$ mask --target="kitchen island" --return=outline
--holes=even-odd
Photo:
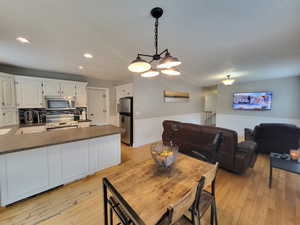
[[[25,198],[53,188],[82,178],[95,173],[100,170],[116,165],[120,163],[120,128],[108,125],[106,126],[96,126],[84,128],[78,128],[29,134],[16,135],[15,133],[10,132],[6,135],[0,135],[0,181],[1,207]]]

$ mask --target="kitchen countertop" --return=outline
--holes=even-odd
[[[27,127],[42,126],[46,126],[46,123],[32,123],[30,124],[19,124],[19,128]],[[87,119],[85,120],[80,120],[76,121],[80,123],[81,122],[91,122],[92,120]]]
[[[81,128],[62,130],[52,131],[37,133],[17,135],[15,133],[19,126],[16,125],[7,127],[12,129],[8,134],[4,135],[0,135],[0,155],[15,152],[28,150],[36,148],[43,147],[60,144],[83,140],[100,137],[107,136],[121,133],[120,128],[110,125],[98,126],[94,126],[85,128]]]
[[[19,128],[29,127],[42,126],[46,126],[46,123],[32,123],[30,124],[19,124]]]
[[[85,120],[78,120],[78,122],[91,122],[92,120],[87,119]]]

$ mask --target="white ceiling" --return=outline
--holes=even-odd
[[[62,72],[81,74],[91,77],[110,80],[123,80],[135,76],[127,70],[128,63],[135,58],[137,52],[148,53],[153,53],[153,20],[150,15],[150,10],[157,5],[166,10],[160,22],[160,42],[161,50],[168,48],[173,55],[179,57],[183,63],[180,67],[183,79],[201,86],[215,84],[224,78],[225,74],[230,73],[240,81],[255,80],[300,75],[300,0],[294,0],[187,0],[168,0],[160,1],[138,0],[31,0],[24,1],[13,0],[0,0],[0,62],[27,67]],[[14,40],[19,36],[24,36],[31,40],[31,45],[23,45]],[[94,58],[89,60],[82,57],[85,52],[93,53]],[[85,66],[83,71],[78,70],[79,65]]]

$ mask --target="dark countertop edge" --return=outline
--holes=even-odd
[[[19,128],[31,127],[42,126],[46,126],[46,123],[33,123],[31,124],[19,124]]]
[[[65,144],[80,141],[91,139],[102,137],[118,134],[122,133],[119,131],[114,131],[116,132],[112,132],[105,134],[97,135],[84,138],[80,138],[72,140],[65,141],[53,143],[43,145],[39,145],[32,147],[25,148],[19,149],[19,148],[11,150],[6,150],[8,151],[2,152],[0,150],[0,156],[3,155],[13,153],[25,151],[32,150],[34,149],[46,147],[56,145]]]
[[[0,156],[2,155],[19,152],[27,151],[39,148],[47,147],[49,146],[65,144],[79,141],[83,141],[85,140],[97,138],[102,137],[111,136],[109,135],[121,134],[121,130],[120,129],[117,131],[109,132],[106,134],[93,135],[93,136],[79,138],[71,140],[54,142],[52,143],[41,145],[37,145],[32,147],[22,148],[16,148],[16,149],[0,151]],[[79,129],[87,129],[85,128],[76,128]],[[117,126],[116,128],[118,128]]]
[[[86,120],[78,120],[78,122],[89,122],[93,121],[88,119]]]
[[[25,151],[33,150],[38,148],[49,147],[49,146],[65,144],[74,142],[86,140],[91,139],[102,137],[118,134],[120,134],[120,132],[117,132],[113,133],[107,134],[96,136],[84,138],[81,138],[67,141],[54,143],[44,145],[34,146],[34,147],[18,149],[10,150],[4,152],[0,152],[0,155],[3,155],[13,153]]]

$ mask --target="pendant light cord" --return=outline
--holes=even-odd
[[[155,53],[157,56],[158,52],[158,18],[156,18],[155,23],[155,51],[156,51]]]

